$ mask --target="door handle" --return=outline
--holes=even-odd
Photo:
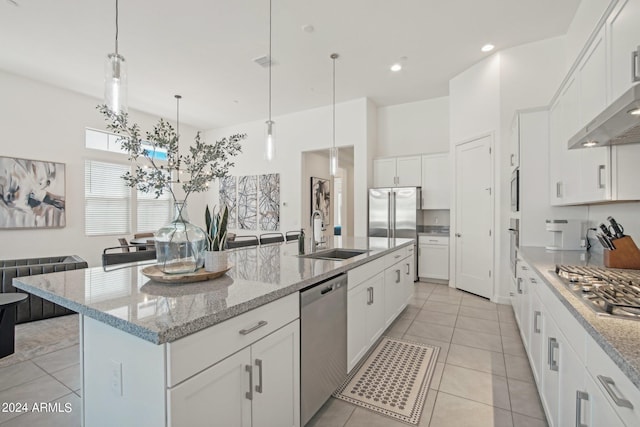
[[[400,283],[401,276],[400,271],[400,269],[397,269],[396,272],[397,276],[395,284],[396,283]]]
[[[534,311],[534,333],[540,333],[541,331],[538,324],[538,319],[540,318],[541,314],[541,312],[539,311]]]
[[[255,388],[256,393],[262,393],[263,391],[263,363],[261,359],[257,359],[256,358],[255,363],[258,368],[258,383]]]
[[[603,189],[606,187],[602,178],[602,174],[605,170],[605,165],[599,165],[598,168],[598,189]]]
[[[633,404],[625,398],[617,395],[611,386],[615,386],[615,382],[612,378],[601,375],[597,375],[598,379],[601,383],[616,405],[621,407],[625,407],[630,409],[634,408]]]
[[[638,56],[640,52],[640,48],[639,46],[638,50],[632,52],[632,82],[636,82],[640,81],[640,77],[638,74]]]
[[[243,329],[239,331],[239,334],[243,335],[247,335],[252,332],[268,324],[268,322],[263,320],[261,320],[254,326],[248,329]]]
[[[577,390],[576,393],[576,427],[588,427],[587,424],[582,423],[582,401],[584,400],[589,401],[589,394],[583,391]]]
[[[245,365],[245,371],[249,373],[249,391],[245,393],[245,397],[249,400],[252,400],[253,396],[253,369],[251,365]]]

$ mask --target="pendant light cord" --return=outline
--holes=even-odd
[[[269,99],[268,112],[269,122],[271,122],[272,116],[272,0],[269,0],[269,71],[268,69],[269,75]]]
[[[176,166],[177,182],[180,183],[180,155],[179,151],[180,125],[179,119],[180,107],[179,108],[181,96],[177,94],[173,96],[176,98],[176,112],[177,110],[176,119],[176,137],[177,153]]]
[[[336,129],[335,124],[336,98],[335,100],[336,88],[336,79],[335,62],[338,55],[334,53],[331,57],[333,61],[333,147],[335,150],[335,133]]]
[[[119,29],[118,18],[119,14],[118,5],[118,0],[116,0],[116,15],[115,24],[116,28],[115,41],[115,53],[117,57],[118,55],[118,41]]]

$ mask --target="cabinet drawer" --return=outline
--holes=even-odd
[[[385,256],[385,264],[384,269],[388,268],[392,266],[407,256],[407,247],[404,247],[400,249],[393,252],[392,253]]]
[[[390,255],[386,255],[369,262],[365,264],[347,271],[348,283],[348,290],[351,290],[368,279],[383,271],[387,265],[387,257]]]
[[[447,236],[433,236],[419,235],[419,245],[449,245],[449,237]]]
[[[172,387],[189,377],[201,371],[280,328],[299,317],[299,292],[290,295],[240,315],[171,343],[167,344],[167,386]]]
[[[588,371],[594,380],[616,412],[627,426],[636,426],[640,425],[640,391],[621,371],[593,338],[587,337],[587,358],[586,363]],[[625,404],[624,400],[628,401],[634,408],[628,408]],[[612,395],[616,396],[617,404]]]

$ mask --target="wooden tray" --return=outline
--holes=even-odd
[[[194,282],[204,281],[217,278],[227,273],[232,267],[230,263],[227,268],[223,270],[215,272],[208,272],[203,268],[198,269],[197,271],[192,273],[172,274],[164,274],[157,265],[152,265],[142,269],[142,273],[147,277],[154,281],[162,283],[171,284],[193,283]]]

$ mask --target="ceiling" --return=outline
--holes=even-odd
[[[481,45],[492,42],[498,50],[533,41],[564,34],[581,0],[273,0],[273,116],[330,104],[332,73],[330,54],[335,51],[341,55],[336,64],[336,102],[368,97],[380,106],[409,102],[448,95],[448,80],[489,54],[480,52]],[[268,0],[120,0],[119,50],[128,62],[129,86],[129,107],[164,117],[175,116],[174,94],[182,94],[181,120],[201,129],[207,129],[267,118],[268,72],[252,60],[268,53]],[[14,0],[0,0],[0,69],[100,98],[103,93],[104,57],[114,51],[115,23],[115,0]],[[393,62],[403,62],[403,70],[395,74],[388,69]],[[304,25],[313,25],[313,33],[302,30]]]

